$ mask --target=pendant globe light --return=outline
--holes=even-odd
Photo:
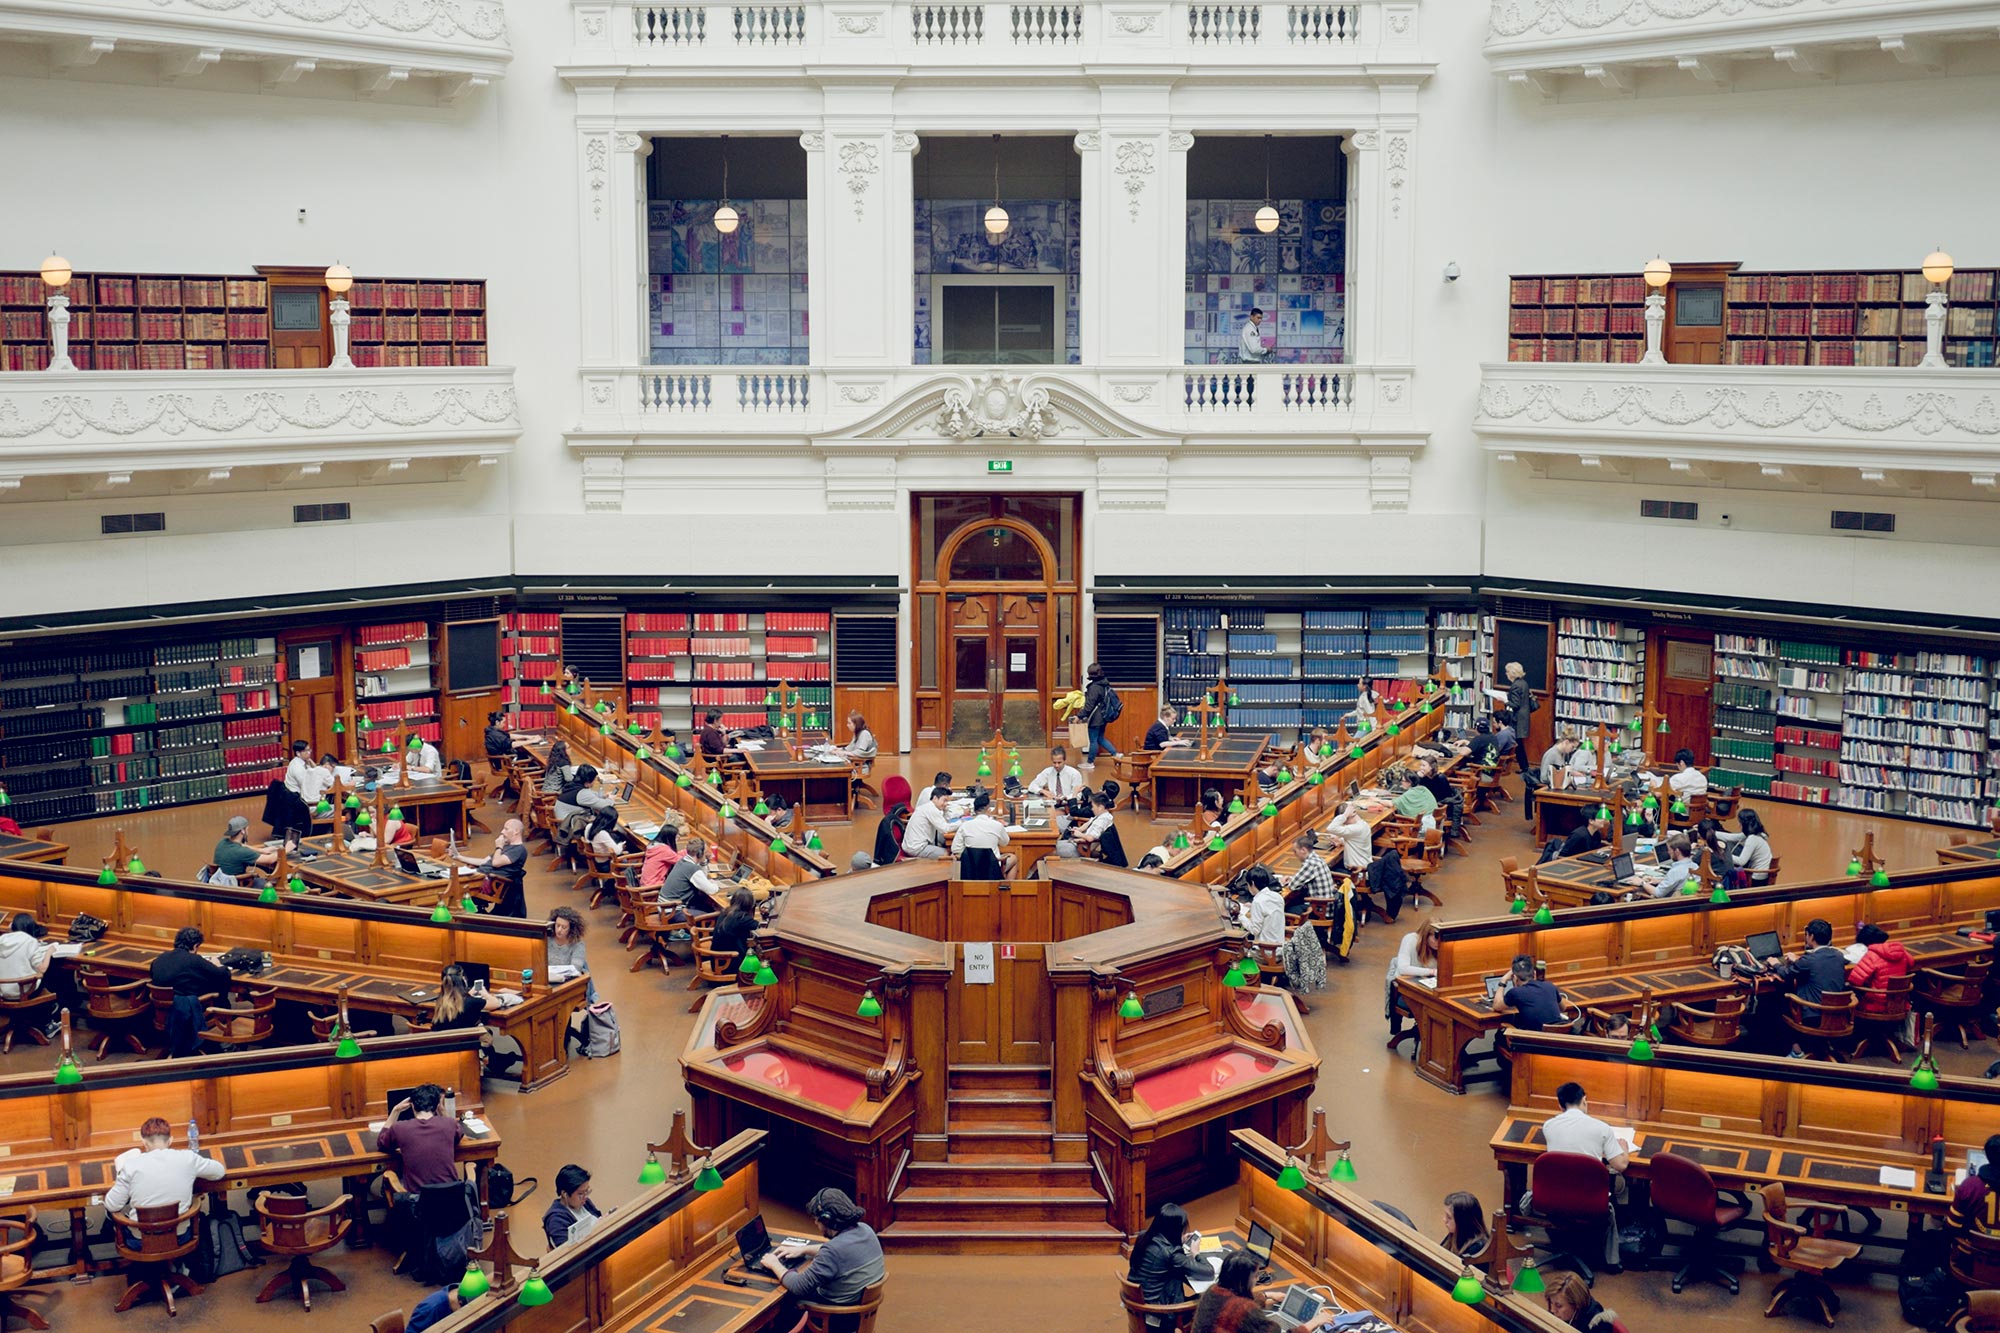
[[[1010,225],[1009,215],[1000,202],[1000,148],[1001,136],[997,133],[992,136],[994,152],[994,203],[984,214],[984,227],[990,239],[996,241],[1007,232]]]
[[[722,135],[722,201],[713,216],[713,224],[718,233],[725,235],[736,233],[740,225],[740,214],[729,204],[728,175],[728,135]]]
[[[1265,154],[1264,189],[1264,202],[1254,215],[1254,224],[1258,232],[1268,235],[1275,232],[1280,224],[1280,216],[1272,201],[1270,185],[1270,174],[1271,136],[1267,134],[1264,138]]]

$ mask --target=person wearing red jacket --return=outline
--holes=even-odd
[[[1864,989],[1879,990],[1886,981],[1895,978],[1912,976],[1914,963],[1904,946],[1891,938],[1878,926],[1864,922],[1857,930],[1856,944],[1866,947],[1862,957],[1850,966],[1848,977],[1849,986],[1858,991]],[[1860,1013],[1882,1013],[1886,1007],[1885,998],[1876,994],[1861,995]]]

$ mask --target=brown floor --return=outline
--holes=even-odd
[[[1352,1138],[1361,1179],[1372,1195],[1433,1228],[1447,1191],[1472,1189],[1489,1208],[1498,1203],[1499,1181],[1486,1141],[1506,1102],[1494,1083],[1455,1098],[1416,1078],[1408,1061],[1383,1051],[1383,973],[1410,915],[1395,927],[1366,929],[1347,967],[1336,967],[1306,1024],[1323,1057],[1322,1088],[1336,1134]],[[626,972],[604,908],[589,939],[598,986],[621,1014],[625,1049],[617,1059],[576,1063],[569,1077],[527,1098],[487,1084],[488,1114],[508,1144],[503,1157],[518,1176],[538,1176],[544,1185],[527,1210],[538,1215],[557,1168],[573,1160],[596,1171],[596,1198],[611,1205],[634,1195],[644,1140],[665,1135],[672,1110],[688,1104],[675,1062],[691,1026],[683,980]],[[945,1329],[1013,1333],[1031,1329],[1111,1333],[1124,1329],[1108,1257],[897,1256],[879,1329],[884,1333]],[[30,1299],[61,1327],[225,1329],[235,1333],[277,1328],[299,1315],[296,1304],[254,1305],[268,1268],[224,1278],[170,1322],[156,1304],[108,1320],[123,1283],[119,1278],[45,1288]],[[1865,830],[1894,868],[1930,865],[1947,836],[1941,828],[1766,802],[1760,806],[1790,880],[1838,876]],[[1665,1273],[1604,1276],[1597,1291],[1636,1332],[1692,1316],[1706,1327],[1758,1327],[1772,1281],[1751,1267],[1738,1298],[1710,1285],[1672,1296]],[[262,798],[178,809],[115,820],[151,867],[187,876],[202,864],[231,813],[258,814]],[[1431,882],[1443,893],[1447,919],[1486,914],[1500,903],[1494,857],[1533,854],[1530,833],[1513,804],[1485,817],[1468,858],[1454,858]],[[329,1328],[361,1330],[372,1316],[421,1297],[421,1288],[390,1275],[380,1252],[336,1250],[325,1261],[350,1289],[316,1296],[312,1319]],[[1902,1326],[1888,1276],[1839,1284],[1846,1302],[1839,1327],[1851,1331]],[[977,762],[970,751],[919,751],[901,758],[900,770],[919,787],[941,766],[965,777]],[[74,864],[92,863],[109,848],[114,820],[61,828]],[[538,913],[576,897],[538,854],[527,886],[530,910]],[[876,817],[869,812],[850,828],[821,828],[828,855],[839,865],[872,839]],[[1120,814],[1121,834],[1134,859],[1157,839],[1159,828],[1130,812]],[[1211,1230],[1229,1221],[1234,1195],[1223,1192],[1190,1205],[1197,1225]],[[1977,1074],[1995,1051],[1940,1051],[1946,1073]],[[11,1070],[53,1068],[52,1052],[38,1047],[6,1057]],[[877,782],[893,768],[887,759],[877,768]]]

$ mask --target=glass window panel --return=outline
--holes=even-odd
[[[1724,288],[1720,285],[1675,286],[1675,320],[1679,327],[1718,327],[1722,321]]]
[[[1040,286],[1004,286],[996,289],[996,361],[1004,363],[1052,364],[1056,359],[1055,347],[1058,340],[1055,333],[1056,308],[1053,289]]]
[[[1034,637],[1009,637],[1006,641],[1006,689],[1010,691],[1033,691],[1038,689],[1038,660],[1041,641]]]
[[[284,332],[318,331],[321,327],[321,298],[318,288],[273,286],[270,290],[273,330]]]
[[[935,578],[937,548],[936,543],[936,499],[932,497],[922,497],[918,500],[919,544],[919,581],[932,582]]]
[[[1074,596],[1062,595],[1057,598],[1057,640],[1055,652],[1055,687],[1059,689],[1073,688],[1075,683],[1073,665]]]
[[[985,636],[956,638],[954,642],[955,667],[954,690],[959,693],[987,691],[988,650],[989,642]]]
[[[934,593],[918,596],[917,629],[919,668],[919,688],[936,689],[938,680],[936,640],[938,598]]]
[[[1014,528],[995,526],[965,538],[954,555],[949,577],[953,582],[978,580],[1041,581],[1044,576],[1043,563],[1032,539]]]
[[[1002,513],[1020,520],[1035,528],[1056,551],[1058,556],[1058,580],[1067,582],[1071,577],[1073,547],[1071,518],[1073,507],[1070,496],[1012,495],[1003,498]]]
[[[993,289],[975,286],[953,285],[942,289],[938,326],[938,346],[941,363],[991,363],[999,359]]]

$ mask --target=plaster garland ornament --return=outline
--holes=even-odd
[[[1594,31],[1620,24],[1632,28],[1716,18],[1753,17],[1780,14],[1803,7],[1807,0],[1506,0],[1491,9],[1490,36],[1501,38],[1514,38],[1534,32],[1551,35],[1573,30]],[[1837,8],[1841,0],[1814,0],[1814,9]]]
[[[1409,30],[1411,15],[1406,11],[1398,11],[1391,15],[1389,21],[1392,31],[1399,35],[1405,34]]]
[[[879,169],[879,154],[876,144],[860,141],[851,141],[841,145],[839,152],[839,170],[852,197],[855,216],[858,222],[864,218],[866,196]]]
[[[1660,403],[1656,387],[1630,383],[1607,386],[1604,398],[1592,384],[1571,401],[1566,384],[1532,382],[1518,386],[1491,384],[1481,386],[1480,416],[1496,422],[1520,418],[1539,423],[1557,420],[1582,426],[1611,420],[1633,428],[1649,423],[1676,429],[1700,427],[1717,430],[1802,430],[1814,434],[1841,431],[1879,434],[1906,428],[1928,437],[1949,429],[1979,437],[2000,437],[2000,402],[1990,393],[1972,399],[1950,391],[1915,391],[1904,394],[1899,407],[1889,407],[1880,392],[1870,391],[1852,406],[1849,392],[1836,389],[1793,390],[1788,399],[1775,389],[1764,391],[1729,388],[1698,389],[1695,403],[1684,390],[1675,389]]]
[[[594,220],[602,220],[604,214],[608,142],[604,137],[595,135],[585,140],[585,150],[587,182]]]
[[[1118,31],[1131,35],[1142,35],[1154,32],[1156,20],[1152,13],[1139,13],[1137,14],[1120,14],[1114,22]]]
[[[977,381],[971,380],[946,388],[937,422],[939,432],[949,438],[967,440],[996,434],[1038,440],[1057,432],[1056,418],[1047,389],[1016,377],[994,372]]]
[[[881,394],[881,386],[874,384],[848,384],[841,386],[840,397],[843,401],[858,404],[865,404],[879,401]]]
[[[1392,216],[1399,218],[1403,207],[1403,193],[1407,180],[1407,164],[1409,141],[1405,135],[1393,135],[1388,138],[1385,156],[1387,169],[1386,178],[1390,193],[1389,197]]]
[[[456,0],[153,0],[157,9],[225,14],[243,11],[265,19],[281,14],[316,28],[341,23],[358,32],[373,29],[408,34],[429,32],[443,37],[462,36],[485,41],[503,40],[507,33],[503,7],[496,3],[460,3]]]
[[[860,36],[875,34],[878,30],[879,16],[875,14],[851,14],[839,16],[838,23],[839,30],[849,35]]]
[[[1115,171],[1123,180],[1123,187],[1128,197],[1128,215],[1134,222],[1138,218],[1147,177],[1153,175],[1155,150],[1151,141],[1137,140],[1122,142],[1117,146]]]
[[[1149,402],[1152,398],[1153,388],[1151,384],[1128,384],[1114,384],[1111,390],[1113,398],[1120,402],[1131,403]]]
[[[286,429],[309,432],[382,427],[407,430],[438,424],[459,427],[474,423],[491,426],[518,425],[518,406],[512,388],[478,390],[438,387],[429,390],[426,401],[412,401],[413,390],[343,389],[331,395],[331,405],[323,405],[321,391],[306,392],[296,405],[286,391],[261,390],[236,397],[218,393],[204,404],[192,394],[59,394],[43,399],[39,415],[24,419],[16,399],[0,400],[0,440],[23,440],[46,433],[71,441],[88,433],[127,438],[154,431],[176,438],[193,431],[227,436],[248,430],[262,435]]]
[[[582,15],[582,23],[586,36],[594,38],[603,34],[605,20],[603,13],[596,11],[590,11]]]

